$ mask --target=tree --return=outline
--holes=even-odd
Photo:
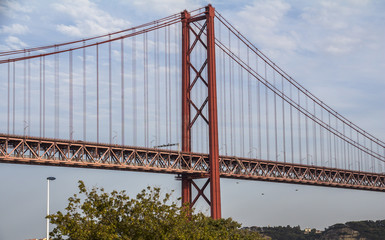
[[[214,220],[200,213],[196,214],[189,210],[188,206],[181,207],[175,202],[171,200],[171,193],[166,193],[162,199],[160,189],[148,187],[140,192],[135,198],[130,198],[125,191],[106,193],[103,188],[94,187],[89,191],[83,182],[79,180],[79,194],[75,194],[68,199],[69,203],[65,209],[66,213],[58,212],[47,217],[56,225],[51,233],[52,239],[65,239],[82,240],[97,239],[104,240],[127,239],[261,239],[258,234],[247,230],[240,229],[241,225],[230,218],[226,219]]]

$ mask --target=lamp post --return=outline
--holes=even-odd
[[[47,217],[49,214],[49,192],[50,188],[49,185],[50,181],[52,181],[56,179],[55,177],[47,177]],[[49,240],[49,225],[50,221],[48,217],[47,219],[46,228],[46,239]]]

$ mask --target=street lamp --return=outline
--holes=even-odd
[[[50,190],[49,185],[50,181],[52,181],[56,179],[55,177],[47,177],[47,217],[49,214],[49,188]],[[47,235],[46,239],[49,240],[49,225],[50,221],[48,217],[47,219],[46,232],[46,237]]]

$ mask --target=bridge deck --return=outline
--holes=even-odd
[[[13,163],[72,167],[106,169],[176,174],[189,174],[192,178],[205,177],[209,172],[209,160],[207,154],[181,152],[150,148],[144,148],[96,143],[88,142],[63,140],[0,134],[0,163]],[[269,181],[346,188],[385,192],[385,175],[381,174],[323,167],[296,164],[226,156],[220,156],[220,176],[226,178]]]

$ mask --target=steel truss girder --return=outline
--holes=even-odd
[[[151,172],[158,173],[181,174],[189,176],[209,176],[209,155],[148,148],[144,148],[77,141],[73,141],[0,134],[0,163],[13,163],[41,165],[75,167],[82,168],[113,169],[117,170]],[[332,168],[285,163],[254,159],[219,156],[220,176],[226,178],[267,181],[333,187],[385,192],[385,174],[372,173]],[[205,198],[203,192],[206,187],[197,188],[198,196]]]

